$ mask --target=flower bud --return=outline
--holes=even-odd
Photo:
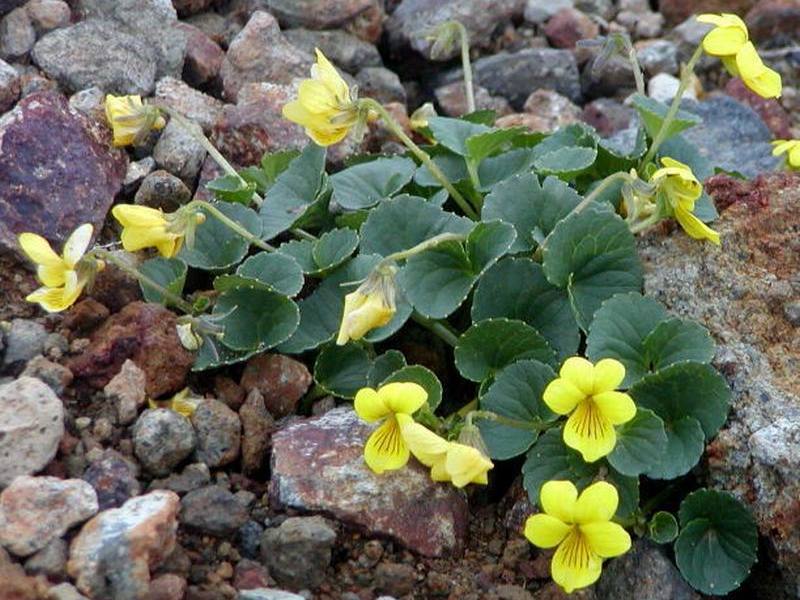
[[[386,325],[392,318],[396,311],[396,289],[395,276],[398,269],[394,266],[378,266],[356,290],[345,297],[344,309],[339,332],[336,341],[337,345],[344,345],[350,340],[357,340],[373,329]]]

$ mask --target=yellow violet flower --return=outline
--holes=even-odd
[[[633,419],[636,413],[636,406],[629,395],[615,390],[625,378],[625,367],[616,359],[602,359],[595,365],[582,357],[571,357],[564,362],[557,378],[548,385],[543,394],[543,400],[553,412],[563,415],[570,415],[564,427],[563,438],[566,445],[580,452],[586,462],[593,462],[609,454],[616,444],[616,435],[614,427]]]
[[[171,215],[166,215],[160,210],[143,206],[127,204],[118,204],[112,210],[112,214],[123,227],[121,238],[124,249],[133,252],[150,247],[155,247],[163,257],[170,258],[178,253],[182,245],[185,232],[177,224]]]
[[[355,395],[354,408],[359,417],[368,422],[384,421],[370,436],[364,448],[365,463],[375,472],[379,474],[385,471],[399,469],[407,463],[409,458],[409,449],[402,434],[402,428],[414,421],[411,415],[421,407],[427,400],[428,395],[424,388],[413,382],[394,382],[382,386],[376,390],[371,388],[363,388]]]
[[[761,59],[752,43],[747,41],[736,55],[734,62],[723,59],[724,64],[733,75],[739,76],[747,87],[763,98],[777,98],[781,96],[782,90],[782,84],[780,74],[763,64]]]
[[[396,298],[395,276],[397,269],[393,266],[383,266],[374,270],[360,286],[353,292],[345,296],[343,315],[336,342],[337,345],[344,345],[350,340],[357,340],[373,329],[384,326],[390,322],[396,311]]]
[[[708,55],[719,57],[735,56],[746,42],[750,41],[747,27],[743,20],[735,14],[723,13],[721,14],[702,14],[697,17],[698,22],[711,24],[716,26],[704,38],[702,42],[703,49]]]
[[[474,447],[456,442],[448,441],[416,422],[411,421],[402,427],[402,435],[412,454],[423,464],[431,468],[431,478],[435,481],[449,481],[456,487],[461,488],[470,483],[487,485],[488,481],[487,473],[495,466],[481,451]]]
[[[21,233],[17,239],[23,251],[37,266],[37,278],[44,285],[26,297],[27,301],[37,303],[47,312],[59,312],[71,306],[78,298],[99,264],[93,261],[92,264],[81,264],[92,237],[93,229],[92,224],[83,224],[74,231],[65,242],[61,257],[54,251],[47,240],[41,236],[33,233]]]
[[[789,168],[794,169],[800,169],[800,140],[776,140],[771,143],[774,147],[772,152],[773,156],[778,156],[786,153],[786,163]]]
[[[552,579],[568,593],[595,583],[600,576],[604,559],[622,555],[631,548],[631,538],[622,526],[611,521],[617,509],[619,500],[616,488],[607,482],[601,481],[588,486],[579,496],[575,486],[570,481],[548,481],[541,487],[540,504],[543,512],[529,517],[525,525],[524,534],[531,543],[542,548],[557,548],[551,563]]]
[[[415,110],[409,117],[409,124],[412,130],[415,131],[422,129],[428,126],[428,119],[437,116],[434,106],[431,102],[426,102]]]
[[[203,398],[191,396],[191,391],[187,386],[167,401],[156,401],[152,399],[148,399],[148,406],[150,409],[165,408],[178,413],[187,418],[191,418]]]
[[[319,49],[316,49],[317,62],[311,67],[311,79],[303,80],[298,87],[298,99],[288,103],[283,107],[282,113],[285,118],[304,127],[307,135],[319,145],[328,146],[342,141],[358,120],[358,109],[344,80],[330,62]]]
[[[668,204],[679,224],[689,236],[695,239],[706,239],[715,244],[720,245],[720,238],[718,233],[709,227],[693,214],[696,200],[702,195],[703,189],[701,184],[687,165],[668,157],[662,157],[661,162],[663,167],[655,171],[649,181],[658,185],[660,190],[665,194]]]
[[[110,94],[105,97],[105,111],[107,119],[112,128],[113,134],[113,145],[118,147],[130,145],[139,142],[152,130],[161,130],[166,124],[157,107],[144,105],[139,95],[115,96]]]

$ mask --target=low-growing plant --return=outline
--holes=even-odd
[[[431,469],[431,478],[461,486],[486,483],[494,461],[518,459],[529,500],[542,511],[528,519],[524,533],[537,547],[554,548],[552,576],[567,592],[590,585],[600,577],[603,560],[628,552],[632,534],[673,546],[678,567],[688,582],[704,594],[724,594],[740,585],[756,559],[757,526],[746,508],[729,493],[701,488],[678,500],[692,485],[691,471],[703,457],[705,445],[726,421],[731,394],[725,380],[711,364],[715,343],[702,325],[670,314],[657,300],[643,295],[643,271],[634,236],[672,217],[691,238],[720,245],[720,236],[708,225],[718,214],[700,182],[714,172],[714,165],[680,135],[699,120],[678,105],[704,49],[763,97],[780,95],[780,77],[761,63],[741,20],[732,15],[704,15],[699,19],[715,25],[683,69],[678,95],[669,107],[647,97],[629,40],[617,37],[605,41],[603,51],[632,56],[640,90],[631,99],[642,124],[625,143],[603,139],[588,125],[573,124],[549,134],[495,127],[491,111],[476,111],[459,118],[436,117],[428,107],[412,116],[413,132],[404,130],[376,100],[357,97],[322,53],[283,114],[304,127],[313,141],[302,150],[270,153],[257,165],[237,170],[194,127],[173,111],[109,96],[106,105],[116,144],[127,145],[163,124],[162,110],[194,132],[226,173],[208,184],[215,202],[192,201],[171,214],[140,206],[118,205],[113,210],[126,251],[154,248],[160,254],[137,265],[104,248],[89,249],[91,226],[78,228],[59,257],[39,235],[22,234],[19,244],[37,266],[43,287],[28,298],[52,312],[68,308],[107,261],[139,278],[145,298],[180,310],[179,335],[185,346],[196,351],[195,371],[235,364],[270,348],[312,361],[317,391],[353,401],[359,417],[379,424],[365,445],[365,463],[377,473],[403,468],[412,456]],[[362,132],[376,118],[409,150],[405,155],[356,156],[337,173],[326,173],[326,146]],[[408,360],[393,344],[410,322],[427,330],[450,348],[460,383],[451,378],[446,392],[436,372]],[[433,32],[440,47],[466,41],[464,29],[454,24]],[[211,289],[184,290],[190,268],[210,274]],[[467,89],[471,90],[469,54],[462,52]],[[787,142],[775,148],[793,158],[796,148]]]

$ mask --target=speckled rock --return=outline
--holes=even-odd
[[[269,12],[255,11],[245,27],[231,43],[222,65],[220,74],[223,82],[225,98],[230,101],[236,101],[239,91],[246,82],[264,82],[290,84],[293,78],[307,76],[314,58],[298,49],[288,42],[281,32],[277,21]]]
[[[556,48],[565,48],[570,49],[574,48],[579,40],[588,39],[594,39],[599,33],[599,26],[586,14],[573,8],[563,8],[556,13],[547,23],[544,28],[544,33],[551,45]]]
[[[187,23],[181,23],[177,26],[187,35],[187,41],[184,71],[184,79],[193,86],[202,86],[214,82],[219,74],[225,54],[221,47],[204,32],[198,28]]]
[[[65,571],[68,554],[68,543],[61,538],[54,538],[46,546],[32,555],[24,562],[25,572],[34,575],[41,574],[56,580],[62,577]]]
[[[122,425],[130,424],[137,418],[139,409],[146,403],[146,375],[132,360],[127,359],[122,365],[120,370],[103,389],[106,399],[115,406],[118,422]]]
[[[25,6],[13,10],[0,20],[0,57],[7,60],[16,60],[25,58],[32,48],[36,40],[36,31]]]
[[[20,78],[16,69],[4,61],[0,60],[0,114],[10,110],[19,98],[21,89]]]
[[[64,407],[51,388],[39,380],[29,377],[22,377],[14,381],[0,386],[0,488],[7,486],[18,476],[32,474],[44,468],[56,454],[59,442],[64,432]]]
[[[174,472],[165,478],[152,480],[149,486],[149,490],[158,489],[167,489],[179,494],[184,494],[208,485],[211,477],[209,467],[204,463],[194,463],[186,466],[180,473]]]
[[[104,511],[86,523],[71,545],[68,572],[76,581],[77,589],[93,598],[113,598],[117,600],[137,600],[144,597],[148,590],[150,581],[150,570],[158,566],[175,547],[179,499],[174,493],[167,491],[155,491],[128,501],[120,508]]]
[[[213,1],[214,0],[172,0],[172,3],[180,17],[186,17],[203,11],[209,8]]]
[[[138,459],[147,470],[156,475],[166,475],[192,453],[196,445],[196,435],[188,419],[181,415],[169,409],[147,409],[137,420],[133,433],[134,450]]]
[[[637,51],[637,57],[645,74],[651,77],[660,73],[667,73],[673,75],[678,74],[677,46],[672,42],[668,40],[654,40],[648,41],[637,42],[635,46]]]
[[[191,191],[181,179],[162,169],[159,169],[145,176],[134,197],[134,204],[160,209],[165,212],[174,212],[181,206],[189,202],[191,198]]]
[[[139,495],[141,487],[136,477],[138,469],[132,462],[111,449],[105,451],[99,459],[93,460],[82,475],[82,479],[89,483],[95,489],[100,510],[105,510],[119,507],[132,497]]]
[[[377,476],[364,464],[363,445],[373,427],[360,420],[350,407],[340,407],[318,417],[295,422],[284,427],[273,435],[271,498],[276,504],[305,511],[321,511],[345,523],[364,528],[372,535],[390,536],[412,550],[426,556],[457,555],[463,550],[467,524],[467,506],[463,494],[452,487],[434,483],[430,479],[428,470],[412,460],[406,468]]]
[[[467,104],[465,89],[463,81],[456,81],[439,87],[434,90],[435,97],[440,110],[444,115],[458,117],[469,112]],[[499,116],[510,114],[512,110],[507,100],[500,96],[493,96],[483,86],[473,85],[476,110],[493,110]]]
[[[26,5],[26,9],[29,17],[37,32],[42,33],[68,25],[71,17],[71,11],[69,6],[64,0],[31,0]]]
[[[318,516],[309,517],[289,517],[279,527],[266,529],[263,534],[261,544],[262,559],[271,574],[280,585],[295,589],[316,588],[323,582],[326,576],[325,572],[332,558],[332,549],[336,539],[336,531],[326,520]]]
[[[248,512],[246,504],[236,495],[218,486],[208,486],[187,493],[182,499],[180,518],[181,523],[209,534],[220,536],[230,536],[248,521]]]
[[[379,66],[375,67],[365,67],[358,72],[355,77],[360,95],[366,97],[371,97],[383,104],[394,102],[405,104],[406,100],[406,92],[397,74],[392,70]]]
[[[41,477],[19,476],[0,495],[0,544],[17,556],[28,556],[43,548],[53,540],[59,538],[71,528],[95,515],[99,509],[95,490],[86,482],[76,479],[61,479],[54,477]]]
[[[203,462],[212,468],[220,467],[230,463],[238,458],[241,442],[241,426],[238,415],[226,405],[218,400],[206,399],[199,403],[191,418],[197,436],[196,460]]]
[[[800,5],[794,0],[759,0],[746,16],[746,21],[750,34],[754,40],[772,45],[788,45],[794,42],[800,41]]]
[[[158,102],[178,112],[188,119],[200,125],[205,133],[209,133],[216,122],[221,116],[224,104],[219,100],[193,88],[181,80],[171,77],[166,77],[159,80],[156,85],[155,96]]]
[[[4,173],[0,180],[0,249],[18,253],[16,234],[26,231],[35,231],[60,247],[72,231],[82,223],[93,223],[97,232],[105,220],[105,215],[122,183],[127,168],[127,157],[122,150],[111,148],[109,134],[105,126],[94,123],[70,107],[65,96],[52,92],[33,93],[20,101],[16,108],[0,118],[0,173]]]
[[[535,132],[552,132],[559,128],[580,120],[581,110],[567,98],[551,90],[541,89],[536,91],[527,98],[523,107],[525,113],[512,114],[500,117],[496,123],[497,127],[510,127],[518,125],[522,125]]]
[[[749,90],[739,78],[733,78],[725,85],[725,92],[734,98],[751,107],[762,119],[775,139],[790,139],[794,137],[792,133],[792,118],[776,99],[765,99]]]
[[[5,328],[5,352],[3,356],[3,363],[6,368],[17,366],[22,363],[26,363],[43,352],[44,344],[47,337],[47,332],[43,325],[36,321],[25,319],[15,319]]]
[[[129,304],[118,313],[113,315],[91,334],[91,344],[79,355],[68,361],[67,365],[76,377],[83,379],[97,389],[102,389],[120,369],[123,364],[129,357],[147,376],[146,391],[150,397],[157,398],[165,394],[177,392],[184,386],[185,380],[193,361],[193,355],[183,348],[177,335],[175,314],[159,305],[141,302],[134,302]]]
[[[248,360],[241,379],[241,385],[248,393],[252,390],[256,389],[261,393],[267,410],[277,419],[293,413],[299,401],[305,394],[312,382],[312,376],[304,364],[287,356],[275,354],[261,354]]]
[[[271,436],[275,426],[275,420],[265,407],[263,397],[257,388],[248,393],[246,400],[239,410],[239,415],[242,426],[242,467],[245,474],[250,475],[256,474],[261,470],[268,449],[271,443]]]
[[[755,4],[757,0],[661,0],[659,4],[659,8],[662,13],[670,24],[678,23],[694,14],[727,12],[741,15],[745,15],[750,8]]]
[[[374,45],[344,31],[339,30],[321,31],[300,28],[287,30],[284,35],[290,43],[310,55],[314,55],[315,48],[319,48],[336,67],[344,71],[355,74],[362,68],[382,66],[382,59],[377,49]]]
[[[69,369],[60,364],[47,359],[43,356],[36,356],[27,363],[21,375],[37,378],[45,383],[57,394],[62,394],[67,387],[73,381],[73,375]]]
[[[201,168],[207,152],[203,145],[182,125],[175,120],[171,120],[161,134],[153,150],[153,156],[158,167],[165,170],[179,178],[189,186],[193,187]],[[200,131],[200,126],[194,122],[189,125]]]
[[[271,13],[275,15],[284,28],[304,27],[310,29],[346,29],[366,41],[376,42],[381,35],[381,25],[384,15],[381,1],[377,0],[268,0],[267,5]]]

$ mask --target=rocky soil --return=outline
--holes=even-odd
[[[190,373],[192,356],[179,344],[171,311],[143,302],[137,285],[110,268],[102,273],[90,295],[62,316],[44,316],[22,299],[37,285],[15,246],[16,233],[36,230],[58,245],[80,223],[91,222],[103,242],[114,239],[106,214],[115,200],[168,209],[205,194],[203,184],[218,173],[204,149],[172,123],[135,151],[113,149],[101,111],[105,92],[143,94],[195,120],[229,159],[244,167],[266,152],[305,145],[302,129],[281,119],[280,110],[310,67],[314,46],[322,49],[364,93],[385,102],[401,120],[423,102],[434,101],[440,114],[460,116],[466,109],[457,56],[431,58],[427,28],[451,18],[461,19],[471,35],[479,107],[494,109],[502,123],[544,132],[575,121],[589,122],[605,136],[624,135],[636,120],[625,99],[635,87],[632,72],[623,61],[597,61],[597,49],[576,42],[618,30],[630,33],[644,68],[651,97],[670,98],[679,68],[706,30],[690,18],[691,13],[724,10],[744,15],[764,58],[784,76],[781,102],[760,100],[722,72],[717,61],[701,60],[700,78],[685,105],[705,120],[687,134],[703,153],[752,181],[717,174],[705,182],[721,210],[722,249],[709,248],[665,227],[641,239],[647,290],[675,313],[702,321],[719,343],[715,363],[735,390],[732,415],[695,474],[699,483],[730,490],[752,506],[762,536],[760,562],[736,598],[795,598],[800,596],[800,274],[800,176],[779,173],[768,143],[773,138],[800,137],[800,4],[786,0],[242,0],[0,0],[0,473],[0,600],[53,599],[247,600],[421,598],[512,600],[561,598],[564,594],[548,580],[548,560],[519,534],[530,507],[512,468],[497,466],[490,487],[462,493],[432,482],[418,465],[377,478],[364,466],[360,452],[368,430],[347,405],[309,395],[313,381],[305,363],[272,353],[254,357],[245,365],[202,374]],[[638,541],[634,551],[609,565],[597,587],[574,595],[580,599],[695,598],[662,548]],[[394,149],[384,132],[375,127],[360,147],[348,141],[328,153],[334,167],[352,152]],[[200,403],[190,420],[159,402],[188,386]]]

